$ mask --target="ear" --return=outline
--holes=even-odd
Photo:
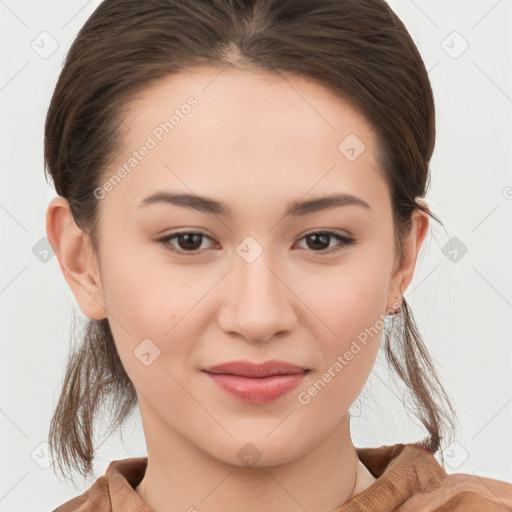
[[[60,267],[66,280],[72,291],[83,314],[92,319],[100,320],[107,317],[107,312],[104,305],[103,291],[96,261],[89,238],[75,223],[67,200],[60,195],[51,200],[48,206],[46,216],[46,228],[47,236],[59,262]]]
[[[398,310],[403,300],[403,296],[413,277],[417,259],[428,230],[429,224],[429,216],[417,208],[413,213],[410,233],[404,241],[402,248],[402,256],[401,261],[397,263],[389,286],[387,310],[388,314]],[[416,200],[428,208],[427,203],[418,199]]]

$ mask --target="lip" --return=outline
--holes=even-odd
[[[257,403],[268,403],[286,394],[298,385],[305,377],[309,369],[281,361],[272,360],[261,364],[255,364],[243,361],[237,361],[211,367],[202,371],[225,391],[246,402]]]
[[[208,373],[215,374],[223,374],[236,375],[246,377],[259,378],[277,375],[286,375],[302,373],[309,370],[308,368],[295,365],[284,361],[275,360],[271,360],[260,364],[253,363],[245,361],[237,361],[216,365],[203,370]]]

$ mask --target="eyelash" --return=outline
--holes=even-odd
[[[321,256],[328,255],[340,251],[353,244],[356,240],[353,238],[347,237],[331,231],[315,231],[317,232],[312,232],[305,235],[299,240],[302,240],[313,235],[327,235],[336,239],[341,242],[340,246],[329,249],[318,251],[310,251]],[[157,240],[160,245],[167,250],[180,255],[198,256],[202,253],[198,250],[192,251],[179,250],[173,247],[170,243],[171,240],[176,238],[180,235],[190,234],[199,235],[210,240],[214,240],[204,233],[191,231],[183,231],[169,234],[164,237]]]

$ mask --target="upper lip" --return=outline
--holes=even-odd
[[[202,370],[208,373],[237,375],[247,377],[265,377],[275,375],[284,375],[300,373],[310,370],[309,369],[286,362],[277,360],[272,360],[259,364],[257,364],[245,361],[236,361],[220,364]]]

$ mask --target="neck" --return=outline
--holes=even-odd
[[[198,448],[182,436],[159,423],[156,415],[142,414],[148,449],[148,465],[143,479],[136,488],[137,494],[156,512],[174,512],[186,510],[208,512],[237,512],[241,510],[248,512],[265,511],[294,512],[299,508],[313,512],[333,512],[373,482],[374,478],[359,461],[350,437],[348,414],[325,440],[311,450],[291,460],[273,465],[248,467],[226,463]]]

